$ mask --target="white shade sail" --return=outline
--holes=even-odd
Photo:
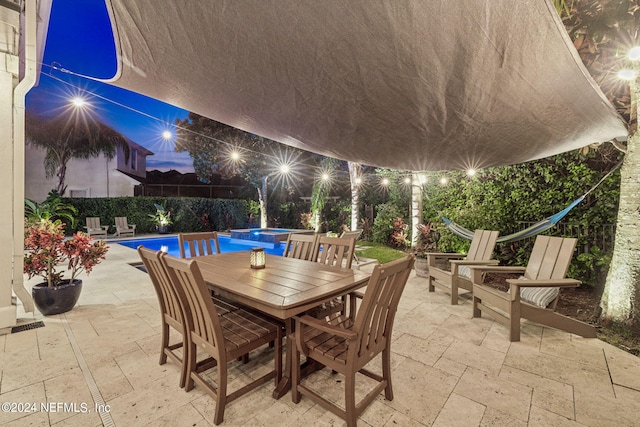
[[[439,1],[435,0],[190,0],[160,3],[155,0],[108,0],[120,61],[118,74],[110,83],[172,104],[204,116],[283,143],[344,160],[404,170],[444,170],[512,164],[540,158],[627,135],[627,127],[584,68],[553,6],[548,1],[476,0]]]

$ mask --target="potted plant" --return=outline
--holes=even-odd
[[[163,206],[159,204],[154,204],[156,209],[156,213],[152,214],[148,214],[155,224],[159,234],[166,234],[170,232],[170,226],[172,223],[171,216],[171,212],[169,211]]]
[[[25,240],[24,272],[31,278],[35,276],[41,276],[45,281],[32,286],[32,296],[35,304],[43,315],[50,315],[63,313],[72,309],[79,298],[82,287],[82,281],[76,277],[83,271],[88,275],[94,267],[104,259],[108,248],[103,241],[95,241],[84,232],[77,232],[70,239],[65,239],[64,232],[64,223],[58,220],[42,219],[38,221],[26,221]],[[71,273],[68,279],[63,277],[66,272]],[[66,263],[66,271],[59,270]]]
[[[429,277],[429,268],[426,254],[435,252],[437,249],[437,242],[439,238],[439,234],[431,222],[427,222],[426,224],[418,224],[416,227],[418,231],[418,235],[417,244],[413,254],[416,256],[414,267],[416,271],[416,275],[420,277]]]

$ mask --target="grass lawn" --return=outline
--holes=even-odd
[[[407,253],[380,244],[362,241],[358,241],[355,250],[358,257],[370,258],[378,260],[379,263],[382,264],[405,257]]]

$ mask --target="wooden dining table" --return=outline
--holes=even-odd
[[[294,340],[293,335],[293,317],[334,298],[360,288],[367,284],[370,274],[366,272],[301,260],[266,254],[266,269],[251,269],[249,252],[231,252],[193,258],[196,262],[207,284],[216,294],[230,298],[240,303],[284,322],[287,336],[285,366],[282,379],[273,392],[274,399],[282,397],[291,387],[292,360]]]

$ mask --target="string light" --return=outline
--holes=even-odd
[[[628,59],[635,61],[640,59],[640,46],[636,46],[632,48],[631,48],[628,53]]]
[[[169,123],[150,114],[92,92],[89,92],[92,96],[161,123],[164,127],[171,127],[178,130],[205,138],[215,142],[223,144],[229,147],[229,159],[235,162],[241,160],[241,156],[240,151],[237,146],[229,142],[212,137],[212,136],[191,130],[179,125]],[[278,171],[281,176],[288,175],[292,172],[289,163],[284,163],[275,155],[256,151],[255,154],[259,154],[273,159],[280,164]],[[91,80],[97,80],[92,77],[73,72],[62,67],[41,63],[41,65],[71,75]],[[83,108],[90,104],[82,96],[76,96],[71,100],[73,107]],[[48,73],[41,74],[47,76],[63,84],[71,87],[77,90],[84,91],[84,90],[67,81],[61,79]],[[166,140],[172,140],[175,135],[169,130],[162,131],[162,138]],[[630,50],[629,55],[630,60],[635,54],[640,60],[640,47]],[[427,176],[423,174],[418,174],[417,177],[420,184],[425,184],[428,180]],[[390,180],[386,177],[381,180],[380,185],[386,187],[390,186]],[[327,181],[331,179],[330,174],[323,172],[320,177],[323,181]],[[363,178],[360,176],[355,178],[355,185],[360,186],[363,182]],[[408,175],[403,178],[404,184],[411,184],[412,180]],[[443,185],[447,183],[446,177],[442,177],[439,182]],[[475,169],[470,169],[467,173],[472,177],[475,173]],[[254,152],[253,151],[243,147],[242,151]],[[634,72],[633,77],[626,77],[627,79],[636,77]]]
[[[71,101],[74,107],[81,108],[82,108],[88,105],[85,99],[79,96],[75,96]]]
[[[634,70],[630,69],[623,69],[619,71],[618,70],[617,77],[624,80],[633,80],[635,79],[637,74]]]
[[[471,177],[476,175],[476,170],[474,169],[468,169],[467,171],[467,175]]]

